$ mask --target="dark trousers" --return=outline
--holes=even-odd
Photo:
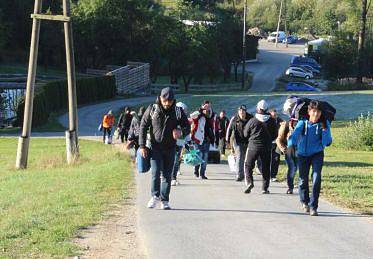
[[[220,154],[221,154],[225,155],[226,143],[226,142],[225,138],[221,138],[220,140],[219,138],[219,148]]]
[[[294,153],[287,152],[285,155],[285,160],[287,164],[288,168],[287,173],[287,184],[289,189],[294,189],[294,178],[297,170],[298,164],[296,154]]]
[[[273,145],[271,151],[271,163],[270,170],[271,178],[275,178],[277,177],[280,161],[280,154],[276,152],[277,146],[275,145]]]
[[[111,128],[103,128],[103,142],[105,143],[106,134],[109,138],[111,135]]]
[[[175,155],[175,148],[170,149],[166,149],[157,147],[155,149],[153,146],[151,154],[151,169],[152,173],[151,192],[152,196],[160,197],[162,201],[169,201],[169,197],[171,185],[171,176],[174,163]],[[162,183],[161,180],[161,173],[162,175]]]
[[[311,208],[316,209],[318,208],[318,202],[321,186],[321,173],[323,164],[324,156],[324,151],[317,153],[310,156],[304,156],[298,155],[299,177],[299,187],[300,201],[305,204],[309,205]],[[312,171],[311,175],[312,181],[312,194],[310,200],[309,193],[309,172],[312,165]]]
[[[172,176],[172,180],[176,180],[177,178],[177,174],[179,170],[180,166],[180,159],[183,147],[179,146],[176,146],[175,159],[173,167]]]
[[[130,130],[126,129],[121,129],[120,131],[120,135],[121,143],[123,143],[128,140],[128,131]]]
[[[246,153],[245,164],[245,181],[246,185],[254,185],[253,176],[253,168],[254,170],[256,160],[259,158],[261,159],[262,174],[263,180],[262,190],[267,190],[269,186],[270,180],[270,174],[271,154],[271,150],[252,150],[248,149]]]

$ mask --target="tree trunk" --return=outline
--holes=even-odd
[[[358,83],[362,83],[363,73],[363,57],[365,38],[366,25],[367,7],[367,0],[362,0],[362,5],[360,23],[359,35],[358,44],[358,67],[357,78],[356,82]]]

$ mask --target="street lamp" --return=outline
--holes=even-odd
[[[241,88],[244,89],[245,87],[245,83],[246,65],[246,20],[247,4],[247,0],[245,0],[244,9],[243,29],[243,39],[242,56],[242,83]]]

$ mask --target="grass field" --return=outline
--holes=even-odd
[[[32,139],[29,158],[29,166],[27,170],[18,171],[14,169],[16,144],[16,139],[0,138],[0,258],[27,258],[31,257],[44,258],[56,257],[60,258],[74,255],[80,250],[70,241],[81,229],[99,222],[103,217],[103,212],[109,209],[111,204],[115,204],[132,195],[133,183],[130,161],[115,148],[91,141],[80,141],[81,157],[79,163],[75,166],[68,166],[65,162],[65,146],[64,139]]]

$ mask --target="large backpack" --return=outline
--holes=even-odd
[[[300,98],[296,96],[291,96],[289,97],[288,97],[284,104],[284,113],[290,116],[290,118],[298,120],[307,119],[308,119],[308,106],[312,100],[313,99],[305,98]],[[336,110],[332,105],[325,101],[323,101],[317,100],[320,102],[321,106],[322,115],[322,119],[327,120],[330,122],[334,121],[335,119]]]

